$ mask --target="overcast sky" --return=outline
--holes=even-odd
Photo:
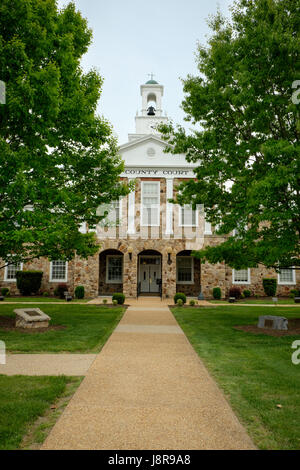
[[[181,78],[196,73],[195,54],[197,42],[205,43],[209,29],[206,22],[209,15],[216,13],[218,7],[228,16],[228,6],[233,2],[229,0],[93,0],[73,0],[76,6],[87,20],[93,31],[93,42],[83,60],[82,65],[85,72],[94,66],[104,78],[103,92],[98,105],[98,113],[105,116],[112,124],[121,144],[127,142],[127,134],[135,132],[134,119],[137,110],[141,109],[140,85],[147,81],[151,72],[155,74],[154,79],[165,86],[162,108],[174,122],[184,124],[184,114],[180,107],[183,97]],[[68,0],[58,0],[59,7],[69,4]]]

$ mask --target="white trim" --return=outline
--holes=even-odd
[[[196,217],[196,223],[194,224],[182,224],[182,210],[187,206],[187,210],[193,210],[188,208],[192,206],[191,205],[185,205],[183,206],[179,206],[179,227],[198,227],[198,210],[196,209],[194,210]]]
[[[206,215],[204,212],[204,235],[210,235],[212,234],[212,230],[211,223],[207,221],[206,220]]]
[[[176,284],[186,284],[184,285],[190,284],[188,285],[194,284],[194,257],[190,256],[176,256]],[[185,258],[191,259],[191,281],[179,281],[178,278],[178,266],[177,259],[182,259],[180,258]]]
[[[151,180],[147,181],[142,181],[141,184],[141,211],[140,226],[143,227],[159,227],[160,225],[160,181],[156,181]],[[155,183],[158,187],[158,197],[159,201],[158,204],[153,204],[153,208],[157,207],[158,211],[158,224],[143,224],[143,216],[144,210],[143,197],[143,193],[145,184],[150,184],[148,183],[152,184]]]
[[[134,191],[130,192],[127,199],[128,207],[127,215],[128,217],[128,228],[127,233],[130,234],[135,234],[135,188]],[[129,177],[128,181],[129,183],[135,179]]]
[[[165,235],[169,235],[173,234],[173,204],[169,202],[168,203],[168,199],[172,199],[173,197],[173,179],[167,177],[166,182],[166,226]]]
[[[289,282],[281,282],[280,279],[280,272],[277,273],[278,281],[278,285],[295,285],[296,283],[296,272],[294,268],[296,267],[292,266],[291,269],[292,269],[293,281]]]
[[[248,280],[246,281],[235,281],[235,272],[240,270],[237,270],[233,268],[232,271],[232,284],[238,284],[242,285],[247,284],[251,284],[251,272],[250,268],[247,268],[248,272]]]
[[[63,283],[68,282],[68,261],[65,261],[65,278],[63,279],[53,279],[52,276],[52,265],[53,261],[50,261],[50,267],[49,282],[54,282],[58,283],[61,282]],[[56,261],[63,261],[61,260],[53,260]]]
[[[106,255],[106,284],[122,284],[123,282],[123,255]],[[109,280],[108,277],[108,271],[109,261],[108,263],[109,258],[121,258],[122,260],[122,269],[121,280]]]
[[[16,278],[14,278],[8,279],[7,276],[8,265],[6,265],[4,271],[4,281],[7,282],[16,282]],[[20,269],[18,270],[22,271],[23,269],[23,262],[20,263]],[[11,265],[15,263],[9,263]]]

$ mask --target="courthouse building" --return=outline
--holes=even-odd
[[[183,292],[190,296],[197,296],[201,290],[205,298],[212,298],[212,288],[220,286],[223,298],[233,284],[249,290],[254,294],[263,295],[262,277],[278,277],[278,295],[288,295],[289,291],[296,286],[296,270],[283,270],[278,274],[263,267],[239,270],[234,270],[222,263],[214,265],[203,263],[191,256],[192,250],[196,250],[208,245],[216,245],[225,239],[215,234],[213,227],[205,221],[204,207],[199,207],[195,210],[188,206],[181,207],[171,203],[169,199],[174,198],[178,184],[184,180],[194,178],[193,164],[187,162],[184,155],[174,155],[164,152],[166,145],[155,128],[158,123],[167,121],[162,105],[164,87],[152,79],[140,87],[142,106],[141,112],[135,116],[136,133],[128,135],[128,142],[120,146],[120,154],[125,164],[124,173],[120,176],[127,181],[134,181],[135,189],[129,195],[110,205],[108,215],[97,227],[96,231],[100,244],[99,252],[87,260],[76,258],[68,263],[59,260],[50,262],[46,259],[37,260],[25,266],[8,266],[1,274],[1,285],[10,287],[12,294],[17,292],[15,280],[16,269],[40,269],[44,272],[42,284],[42,290],[52,293],[58,284],[66,283],[71,293],[77,285],[84,285],[87,297],[110,295],[115,292],[123,292],[128,297],[135,297],[139,295],[160,295],[164,298],[171,297],[177,292]],[[89,228],[84,226],[80,229],[84,231]]]

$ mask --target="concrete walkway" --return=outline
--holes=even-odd
[[[57,375],[80,376],[85,375],[98,354],[44,354],[6,354],[6,364],[0,364],[0,374],[11,375]]]
[[[251,449],[255,448],[245,430],[238,420],[221,392],[194,351],[166,305],[159,300],[149,298],[129,307],[120,323],[91,366],[85,378],[44,443],[41,449],[156,449],[160,450],[191,449]]]

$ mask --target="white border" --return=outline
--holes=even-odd
[[[150,180],[148,181],[141,181],[141,211],[140,226],[143,227],[159,227],[160,225],[160,217],[161,213],[160,208],[160,198],[161,200],[160,193],[160,181],[156,181]],[[153,208],[157,206],[158,212],[159,210],[158,219],[158,224],[143,224],[143,214],[144,210],[143,199],[143,188],[145,183],[152,183],[150,184],[156,183],[158,186],[158,194],[159,200],[158,204],[153,204]]]
[[[67,282],[68,280],[68,261],[65,261],[66,266],[65,267],[65,279],[53,279],[52,276],[52,261],[50,261],[50,267],[49,282],[57,282],[55,283],[63,282]],[[56,261],[62,261],[60,260],[53,260]]]
[[[280,279],[280,273],[277,273],[278,283],[278,285],[295,285],[296,283],[296,271],[294,266],[291,267],[293,276],[293,281],[291,282],[281,282]]]
[[[124,263],[123,259],[123,255],[106,255],[106,284],[122,284],[123,282],[123,263]],[[121,280],[109,280],[108,277],[108,266],[109,264],[108,259],[110,258],[121,258],[122,260],[122,269]]]
[[[190,284],[188,285],[194,284],[194,257],[190,256],[176,256],[176,284]],[[179,259],[180,258],[188,258],[192,260],[192,266],[191,264],[192,274],[192,280],[190,281],[179,281],[178,278],[178,266],[177,259]]]
[[[247,268],[248,272],[248,281],[235,281],[235,272],[240,270],[237,270],[233,268],[232,271],[232,284],[241,284],[239,285],[247,284],[251,284],[251,272],[250,268]]]
[[[8,265],[5,266],[4,275],[4,281],[7,282],[16,282],[16,278],[10,279],[7,278],[7,271]],[[20,269],[18,270],[23,271],[23,262],[20,263]],[[15,263],[9,263],[10,265]]]

